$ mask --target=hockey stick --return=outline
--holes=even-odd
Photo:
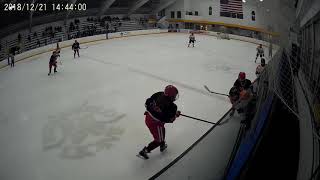
[[[219,93],[212,91],[205,85],[204,84],[204,88],[209,92],[215,94],[229,97],[229,95],[221,93]]]
[[[217,124],[212,122],[211,122],[197,118],[186,115],[182,114],[179,115],[186,117],[200,121],[212,124]]]
[[[89,47],[87,46],[85,47],[79,48],[82,49],[87,49]]]

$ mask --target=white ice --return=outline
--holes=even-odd
[[[146,99],[156,92],[163,90],[166,85],[172,84],[178,87],[180,96],[176,103],[182,113],[215,122],[231,107],[227,98],[207,93],[202,86],[206,85],[216,92],[227,93],[240,71],[247,72],[247,77],[252,80],[255,78],[255,44],[233,40],[217,40],[214,36],[196,35],[197,42],[194,48],[187,48],[188,34],[166,34],[147,35],[107,40],[83,45],[89,48],[80,50],[80,58],[73,59],[73,51],[69,48],[62,49],[61,56],[62,65],[58,66],[58,73],[47,77],[50,52],[43,54],[18,62],[14,68],[7,67],[0,70],[0,180],[104,180],[108,179],[117,180],[129,179],[134,180],[146,179],[152,176],[178,156],[209,129],[213,125],[182,117],[178,118],[174,123],[166,125],[166,137],[168,148],[166,152],[162,154],[157,149],[152,152],[148,161],[135,157],[139,150],[153,139],[144,123],[144,103]],[[221,143],[228,143],[221,139]]]

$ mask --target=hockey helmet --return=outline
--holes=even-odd
[[[246,75],[245,72],[240,72],[238,77],[240,81],[241,80],[242,81],[246,79]]]
[[[173,101],[177,100],[179,96],[178,90],[175,86],[171,85],[167,85],[169,86],[166,86],[164,91],[164,95],[172,98]]]

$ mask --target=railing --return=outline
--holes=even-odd
[[[320,90],[320,35],[319,37],[320,29],[320,13],[319,11],[317,15],[316,15],[300,29],[300,33],[298,34],[299,44],[292,44],[291,51],[291,56],[290,58],[293,63],[294,74],[296,78],[301,85],[307,104],[306,110],[310,113],[312,130],[313,139],[312,141],[314,146],[313,153],[313,162],[312,174],[310,180],[320,179],[319,161],[320,157]],[[306,12],[300,12],[302,15]],[[304,8],[303,11],[309,8]]]
[[[259,117],[260,112],[259,108],[263,107],[265,94],[268,92],[269,96],[275,95],[282,102],[289,112],[295,115],[300,122],[300,143],[307,143],[311,150],[303,150],[300,144],[300,160],[305,159],[299,163],[309,163],[298,165],[304,169],[306,167],[311,168],[307,171],[302,170],[298,176],[301,178],[306,179],[315,180],[319,178],[319,155],[320,141],[317,126],[315,119],[315,110],[312,106],[312,98],[316,98],[314,94],[309,90],[308,83],[305,79],[301,80],[302,72],[297,63],[303,61],[302,59],[298,59],[300,56],[290,53],[288,50],[281,48],[268,64],[264,72],[260,77],[257,96],[261,99],[257,101],[257,108],[258,108],[256,116],[252,122],[253,132],[252,129],[247,133],[247,137],[252,136],[252,138],[244,138],[242,143],[244,147],[240,146],[238,150],[239,156],[235,155],[231,158],[236,162],[232,163],[238,165],[236,166],[229,165],[228,169],[230,172],[226,174],[226,179],[233,179],[230,177],[235,177],[240,174],[241,168],[243,166],[239,166],[239,162],[243,165],[244,159],[248,158],[250,153],[253,150],[246,146],[256,137],[259,136],[257,129],[260,122]],[[313,153],[308,160],[309,155],[305,154],[309,152]],[[301,86],[303,93],[296,93],[299,91]],[[303,114],[308,113],[308,118]],[[306,101],[305,105],[300,101]],[[313,85],[318,87],[318,84]],[[312,124],[309,127],[308,124]]]

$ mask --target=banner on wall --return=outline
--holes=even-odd
[[[243,19],[243,11],[242,0],[220,0],[220,16],[234,18]]]

